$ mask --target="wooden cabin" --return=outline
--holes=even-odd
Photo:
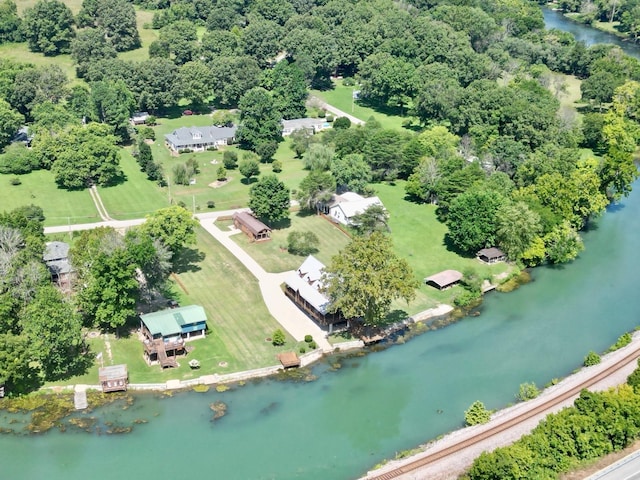
[[[425,283],[441,290],[449,288],[459,283],[463,276],[460,272],[453,270],[446,270],[425,278]]]
[[[313,256],[309,255],[298,269],[287,277],[285,281],[285,294],[303,311],[320,325],[329,328],[329,334],[337,327],[348,327],[350,323],[338,312],[333,314],[327,310],[331,301],[321,292],[322,282],[322,277],[325,266]]]
[[[241,230],[250,238],[252,242],[263,241],[267,241],[271,239],[271,229],[266,225],[250,213],[251,212],[237,212],[233,214],[233,219],[235,227]]]
[[[171,308],[156,312],[140,315],[141,325],[141,331],[144,337],[143,343],[145,359],[149,365],[159,363],[163,368],[178,366],[176,356],[186,354],[186,342],[205,337],[207,316],[202,306],[196,305],[184,306],[186,307]]]
[[[101,385],[103,393],[118,391],[126,391],[128,383],[128,375],[127,366],[123,363],[118,365],[108,366],[99,368],[99,381]]]

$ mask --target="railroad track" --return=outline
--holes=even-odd
[[[573,387],[554,396],[524,412],[497,424],[471,438],[466,439],[443,449],[405,464],[387,472],[369,477],[366,480],[390,480],[411,472],[425,466],[453,455],[465,449],[501,433],[506,430],[545,412],[578,394],[583,390],[603,380],[635,360],[640,353],[640,343],[623,357],[588,379]]]

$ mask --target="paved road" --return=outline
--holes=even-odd
[[[231,210],[201,213],[195,215],[205,230],[215,238],[237,258],[258,280],[264,301],[271,315],[298,341],[303,341],[306,334],[312,335],[318,346],[325,352],[333,352],[333,347],[326,338],[325,333],[321,328],[301,311],[288,299],[280,287],[289,272],[274,274],[266,272],[263,268],[229,237],[238,231],[223,232],[215,224],[215,220],[219,217],[229,216],[238,211],[248,210],[246,209]],[[74,231],[86,230],[101,227],[126,228],[142,224],[147,219],[134,219],[121,221],[116,220],[93,223],[49,227],[45,227],[45,233],[64,233]]]
[[[318,97],[312,95],[311,98],[316,100],[321,106],[323,108],[331,113],[336,117],[348,117],[352,124],[359,125],[364,125],[366,122],[333,106],[328,104]]]
[[[584,480],[640,480],[640,450],[632,453],[622,459],[592,475]]]

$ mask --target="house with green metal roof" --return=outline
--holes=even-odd
[[[206,329],[207,317],[203,307],[196,304],[184,307],[172,308],[147,314],[140,315],[141,325],[141,331],[144,337],[145,358],[149,364],[160,363],[163,367],[172,366],[177,366],[176,356],[186,353],[185,342],[204,337]]]

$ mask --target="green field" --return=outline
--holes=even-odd
[[[312,90],[311,94],[320,98],[329,104],[364,121],[368,120],[372,116],[379,121],[383,128],[394,129],[401,129],[405,121],[413,119],[410,117],[403,117],[395,115],[390,115],[362,105],[358,102],[353,102],[353,92],[359,87],[344,86],[341,80],[334,80],[334,89],[328,90]]]
[[[294,212],[291,216],[291,224],[286,228],[275,229],[272,233],[272,240],[265,242],[250,242],[247,236],[242,234],[235,235],[230,237],[248,253],[268,272],[277,273],[297,269],[304,260],[304,257],[288,253],[286,249],[288,234],[292,231],[310,231],[315,233],[321,241],[317,252],[312,254],[327,266],[330,262],[332,257],[348,244],[349,238],[331,222],[316,214],[306,215]]]
[[[420,283],[416,298],[409,306],[398,302],[396,307],[406,309],[408,313],[413,314],[442,303],[451,303],[455,297],[461,293],[462,288],[458,286],[442,291],[424,284],[423,278],[450,268],[462,272],[471,267],[483,278],[504,272],[511,268],[507,263],[500,263],[488,266],[473,258],[464,258],[447,248],[444,241],[447,227],[438,220],[435,213],[436,206],[409,202],[404,199],[404,182],[399,181],[395,185],[383,184],[374,185],[376,192],[390,214],[389,225],[394,246],[397,253],[408,261]]]
[[[140,169],[135,159],[131,156],[130,149],[122,148],[121,153],[121,160],[120,165],[126,177],[126,181],[119,185],[111,187],[100,187],[98,191],[109,214],[112,218],[121,220],[125,219],[140,218],[159,209],[169,205],[168,196],[153,182],[148,180],[146,176]]]
[[[46,218],[45,226],[96,222],[100,219],[88,191],[68,191],[57,188],[53,175],[50,171],[41,170],[18,176],[22,183],[16,186],[10,184],[10,180],[17,175],[0,175],[0,208],[3,212],[20,206],[34,204],[42,207]]]

